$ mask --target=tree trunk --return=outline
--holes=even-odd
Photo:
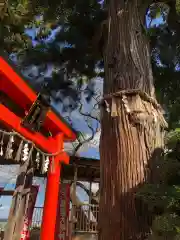
[[[108,34],[106,46],[104,53],[105,74],[104,89],[104,103],[101,110],[102,115],[102,131],[100,145],[101,190],[100,203],[99,240],[128,240],[145,239],[149,231],[149,224],[150,218],[145,207],[136,197],[136,193],[141,186],[146,182],[157,181],[156,176],[156,160],[161,155],[163,148],[163,142],[164,130],[166,123],[163,117],[161,109],[157,103],[155,98],[148,40],[142,30],[143,18],[137,0],[131,1],[125,1],[124,6],[121,0],[110,0],[108,23]],[[103,106],[110,106],[109,111]]]

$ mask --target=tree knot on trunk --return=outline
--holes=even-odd
[[[110,113],[111,117],[118,117],[121,109],[123,107],[130,120],[133,124],[138,124],[145,125],[146,122],[150,123],[159,124],[164,129],[168,127],[167,123],[164,118],[163,113],[164,115],[164,111],[158,103],[156,99],[140,89],[129,89],[127,90],[123,90],[108,94],[104,96],[100,103],[101,106],[105,107],[106,111]],[[122,101],[117,101],[120,99]]]

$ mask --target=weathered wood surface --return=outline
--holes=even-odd
[[[17,178],[15,190],[13,196],[7,224],[5,230],[4,240],[18,240],[20,239],[22,228],[23,230],[24,218],[27,210],[29,199],[30,193],[30,189],[32,185],[33,173],[33,169],[29,158],[29,162],[28,159],[24,164],[20,165],[19,173]]]

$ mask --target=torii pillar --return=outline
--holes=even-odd
[[[52,157],[51,160],[47,178],[46,192],[45,197],[44,207],[42,220],[41,231],[40,239],[43,240],[54,240],[55,238],[55,231],[57,215],[58,206],[59,194],[60,174],[61,172],[61,162],[63,162],[67,164],[69,161],[69,156],[64,152],[63,152],[63,136],[64,135],[60,134],[57,137],[57,143],[59,144],[59,148],[62,152],[53,159]]]

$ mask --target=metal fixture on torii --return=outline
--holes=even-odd
[[[49,108],[49,103],[42,104],[42,94],[38,96],[34,90],[24,81],[20,73],[17,73],[13,65],[4,54],[0,54],[0,91],[10,103],[8,107],[7,101],[5,101],[0,103],[0,125],[22,137],[22,141],[26,140],[33,148],[40,149],[40,153],[45,156],[49,156],[50,161],[48,173],[43,215],[42,219],[41,234],[40,240],[54,240],[57,210],[59,190],[59,182],[61,174],[61,163],[69,164],[69,156],[64,152],[63,145],[64,141],[74,141],[76,138],[76,134],[61,117],[57,115],[55,111],[51,108]],[[40,128],[43,126],[43,130],[51,132],[51,136],[44,135]],[[17,238],[9,238],[5,236],[5,240],[12,240]],[[41,125],[36,126],[37,118]],[[22,169],[25,165],[24,163],[21,165]],[[28,170],[27,165],[25,170]],[[17,192],[21,195],[23,193]]]

